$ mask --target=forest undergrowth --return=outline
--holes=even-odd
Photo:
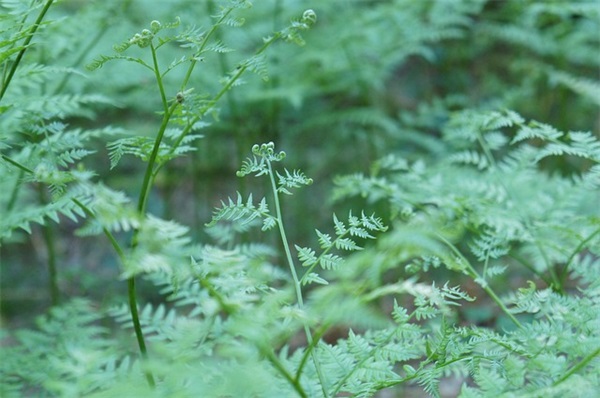
[[[384,0],[380,1],[214,0],[134,0],[95,2],[72,0],[0,0],[0,281],[1,285],[0,390],[1,397],[403,397],[592,397],[600,391],[600,37],[600,4],[594,1]]]

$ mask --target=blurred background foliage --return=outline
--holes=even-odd
[[[599,132],[600,7],[598,1],[372,0],[255,0],[253,8],[243,11],[244,29],[225,29],[219,32],[221,42],[237,50],[203,60],[188,83],[197,93],[214,92],[219,83],[218,79],[253,51],[262,39],[311,7],[319,17],[316,26],[304,36],[306,45],[302,48],[278,44],[267,54],[268,78],[247,74],[244,85],[228,93],[218,112],[208,119],[196,151],[169,164],[159,175],[149,206],[150,213],[189,225],[196,239],[207,241],[204,225],[220,199],[237,189],[244,195],[250,188],[234,174],[253,143],[273,141],[288,153],[287,164],[303,169],[316,183],[296,195],[291,206],[284,203],[291,241],[303,245],[312,238],[314,228],[330,224],[332,209],[340,213],[359,206],[385,214],[389,210],[375,202],[366,203],[358,197],[335,202],[331,192],[335,176],[369,171],[376,160],[392,153],[411,162],[445,157],[448,147],[440,138],[452,113],[465,108],[477,110],[514,109],[526,118],[545,122],[562,131],[577,130]],[[112,62],[91,73],[84,67],[100,54],[112,53],[112,45],[123,41],[155,19],[165,23],[181,17],[181,29],[206,27],[220,5],[213,0],[63,0],[51,9],[43,33],[26,53],[26,62],[7,95],[20,106],[6,112],[0,121],[4,134],[21,134],[14,121],[27,119],[27,106],[50,93],[68,96],[89,95],[86,106],[62,116],[56,101],[51,108],[72,127],[92,128],[119,127],[127,134],[154,134],[159,121],[160,97],[152,75],[132,63]],[[17,232],[1,246],[3,317],[47,305],[45,262],[49,256],[40,227],[31,233]],[[118,272],[113,255],[94,238],[73,238],[74,222],[54,226],[62,236],[55,251],[61,265],[61,286],[65,295],[98,294],[107,301],[122,291],[114,277]],[[93,141],[98,154],[83,161],[106,184],[136,196],[143,165],[128,157],[112,172],[104,138]],[[542,164],[552,173],[572,174],[586,167],[583,160],[562,158]],[[159,51],[161,66],[182,57],[181,49],[172,43]],[[166,78],[167,95],[175,95],[184,70],[180,68]],[[20,7],[18,1],[0,1],[3,13]],[[35,74],[37,64],[56,68]],[[132,49],[133,56],[147,56],[139,49]],[[9,112],[23,112],[22,118],[10,117]],[[75,245],[71,239],[83,239]]]

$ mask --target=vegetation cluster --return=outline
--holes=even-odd
[[[1,397],[379,397],[398,396],[467,397],[593,397],[600,391],[600,3],[592,0],[502,1],[480,0],[260,0],[129,0],[96,2],[80,0],[0,0],[0,264],[1,270],[0,393]]]

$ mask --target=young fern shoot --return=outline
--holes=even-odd
[[[210,94],[207,99],[199,95],[191,95],[192,89],[187,88],[188,81],[198,61],[203,59],[210,52],[218,52],[218,46],[209,45],[215,41],[214,34],[217,30],[227,23],[235,9],[245,8],[251,5],[249,1],[241,0],[232,2],[222,8],[208,32],[203,34],[193,28],[176,36],[161,37],[159,33],[165,29],[177,28],[180,23],[179,17],[172,23],[164,24],[156,20],[152,21],[148,29],[144,29],[119,45],[114,46],[115,55],[101,57],[87,66],[91,70],[100,68],[107,62],[118,59],[138,64],[152,72],[156,81],[161,101],[162,111],[162,119],[154,140],[143,137],[125,137],[109,145],[111,161],[111,168],[115,167],[122,155],[129,154],[139,157],[147,163],[141,188],[138,196],[137,209],[141,217],[146,216],[146,206],[155,179],[161,167],[174,157],[179,156],[193,149],[188,144],[201,136],[190,134],[205,125],[203,118],[207,113],[215,111],[215,105],[236,83],[247,70],[264,75],[264,65],[258,65],[268,47],[280,39],[303,44],[300,32],[307,29],[316,22],[316,14],[311,10],[305,11],[301,19],[291,22],[290,26],[265,38],[254,54],[241,63],[226,77],[222,79],[222,87],[214,94]],[[161,69],[158,59],[158,50],[166,44],[177,40],[193,50],[190,54],[177,61],[173,61],[165,70]],[[135,287],[135,275],[128,277],[128,288],[129,304],[135,333],[142,356],[146,356],[146,346],[137,311]],[[179,90],[170,99],[164,78],[173,68],[186,63],[188,68]],[[122,55],[126,50],[134,46],[150,51],[150,60]],[[133,235],[130,246],[133,250],[138,244],[138,232],[137,228]],[[148,381],[151,386],[155,384],[152,375],[147,374]],[[173,125],[175,132],[168,133],[168,128]],[[170,143],[166,138],[173,138]]]
[[[286,155],[284,151],[276,152],[273,142],[260,145],[256,144],[252,147],[252,157],[243,162],[241,169],[236,173],[238,177],[253,175],[257,177],[266,176],[269,180],[272,193],[272,205],[275,210],[275,215],[271,214],[267,200],[263,198],[256,204],[251,193],[245,201],[239,192],[236,199],[229,198],[227,202],[221,201],[221,207],[217,208],[207,228],[222,220],[234,221],[246,225],[258,219],[262,220],[262,228],[263,232],[277,226],[292,279],[298,307],[303,310],[304,302],[302,287],[310,283],[325,285],[329,283],[313,270],[318,265],[325,270],[338,269],[344,259],[330,251],[335,250],[354,251],[362,249],[352,238],[375,239],[371,233],[383,231],[387,229],[379,218],[362,213],[360,217],[350,215],[346,224],[333,215],[336,238],[316,230],[322,252],[317,256],[314,250],[307,247],[295,246],[299,260],[306,269],[303,275],[299,277],[287,237],[281,210],[280,195],[292,195],[291,190],[312,184],[313,180],[305,175],[302,171],[284,169],[282,173],[274,169],[273,163],[282,161]],[[304,329],[309,347],[306,353],[311,355],[324,396],[328,396],[324,375],[314,350],[316,343],[308,324],[304,321]]]

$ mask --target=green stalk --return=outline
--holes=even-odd
[[[22,59],[24,54],[28,47],[43,19],[54,0],[48,0],[31,28],[28,36],[25,40],[23,44],[23,48],[19,52],[6,78],[2,83],[2,87],[0,89],[0,100],[2,99]]]
[[[196,54],[198,56],[203,52],[208,42],[211,37],[217,30],[220,25],[233,10],[233,8],[229,8],[219,19],[215,24],[213,24],[211,28],[205,36],[201,45]],[[197,63],[196,57],[194,57],[186,74],[181,86],[181,90],[182,92],[185,88]]]
[[[13,208],[16,203],[21,184],[21,180],[23,176],[24,172],[24,170],[20,169],[19,174],[16,179],[15,184],[13,187],[9,200],[7,203],[6,210],[8,214]]]
[[[462,254],[455,245],[450,242],[445,238],[441,235],[436,233],[436,235],[443,243],[447,245],[454,254],[461,259],[466,266],[466,271],[470,277],[476,280],[483,280],[472,265],[470,263]],[[484,285],[479,284],[484,290],[509,318],[517,327],[522,328],[523,326],[514,316],[508,309],[501,300],[489,286],[487,283]]]
[[[264,347],[261,351],[267,358],[271,363],[284,377],[292,386],[296,391],[300,397],[304,398],[308,397],[306,393],[303,389],[298,380],[293,377],[287,370],[279,360],[269,348]]]
[[[165,114],[168,112],[168,105],[166,96],[159,67],[156,53],[156,49],[151,41],[150,46],[153,63],[153,68],[158,86],[160,94],[163,107]]]
[[[129,305],[135,332],[139,347],[143,357],[147,358],[147,351],[139,318],[137,307],[135,292],[135,279],[132,277],[128,279],[128,287]],[[122,263],[125,264],[125,254],[112,234],[109,230],[103,227],[103,231],[111,243],[118,255]],[[14,160],[2,154],[2,159],[10,163],[21,170],[30,173],[34,173],[34,171]],[[90,217],[95,217],[94,213],[86,206],[76,198],[70,199]],[[153,376],[149,371],[145,371],[145,375],[148,382],[151,387],[155,387],[155,381]]]
[[[241,65],[225,86],[217,93],[209,103],[205,105],[183,130],[173,145],[169,152],[170,156],[179,146],[185,137],[190,133],[191,129],[195,123],[202,119],[203,116],[219,101],[221,97],[231,89],[233,85],[243,74],[247,69],[247,65]],[[259,55],[265,51],[268,47],[276,41],[281,38],[281,34],[278,32],[272,36],[256,51],[255,55]],[[157,173],[160,166],[156,170]]]
[[[286,257],[292,277],[298,305],[301,310],[304,306],[304,303],[300,281],[297,274],[289,246],[285,231],[279,198],[272,168],[270,160],[265,160],[268,167],[268,173],[273,193],[273,197],[275,206],[277,222]],[[324,383],[325,379],[319,363],[313,350],[311,350],[311,355],[320,383],[324,397],[327,397],[326,387]],[[313,343],[313,338],[309,326],[304,322],[304,329],[307,341],[310,347]]]
[[[140,214],[144,214],[145,212],[147,201],[151,187],[151,183],[153,178],[153,173],[160,145],[170,119],[175,109],[179,105],[177,101],[174,101],[170,107],[165,113],[155,141],[153,149],[147,165],[138,201],[137,209]]]
[[[1,155],[2,159],[4,160],[23,171],[28,173],[30,174],[34,174],[34,171],[5,155]]]
[[[568,259],[560,273],[561,284],[564,284],[568,271],[571,265],[575,258],[582,250],[594,237],[600,233],[600,228],[592,232],[588,237],[581,241],[579,245],[577,246]]]
[[[595,358],[595,357],[600,355],[600,347],[593,352],[588,355],[580,362],[576,365],[574,366],[568,371],[559,379],[553,384],[555,386],[563,382],[575,373],[583,368],[591,361]]]
[[[56,255],[56,251],[55,238],[52,225],[48,223],[44,223],[42,227],[43,235],[47,251],[48,277],[48,288],[50,296],[51,305],[54,306],[58,305],[59,301],[59,289],[57,280]],[[44,191],[44,187],[39,184],[37,188],[40,202],[45,205],[48,201]]]
[[[140,215],[145,214],[145,210],[149,194],[151,188],[152,174],[162,139],[170,118],[178,104],[175,100],[169,109],[165,113],[154,144],[153,150],[149,159],[144,178],[140,192],[137,209]],[[135,283],[135,276],[128,277],[128,297],[129,307],[132,318],[133,327],[135,332],[136,338],[142,357],[147,359],[147,350],[137,308],[136,290]],[[146,376],[148,383],[151,387],[155,387],[155,382],[153,376],[150,372],[146,372]],[[137,245],[137,230],[133,236],[131,246],[134,247]]]
[[[298,378],[294,378],[285,367],[273,353],[271,347],[268,347],[263,344],[259,344],[258,347],[261,352],[271,363],[280,374],[288,381],[301,397],[308,397],[300,384]],[[208,279],[203,277],[198,274],[194,275],[202,287],[206,288],[210,296],[216,299],[221,309],[231,316],[238,310],[235,307],[227,303],[225,299],[210,283]]]
[[[147,351],[139,318],[137,307],[135,289],[135,278],[132,277],[128,279],[128,297],[130,312],[132,316],[132,321],[138,344],[142,356],[145,360],[147,357]],[[109,240],[123,265],[125,264],[126,258],[124,252],[112,234],[107,228],[103,227],[103,231]],[[94,214],[90,209],[77,199],[73,197],[72,201],[79,207],[89,216],[93,218],[96,216]],[[156,384],[153,376],[150,371],[145,371],[145,376],[149,385],[154,388]]]
[[[309,356],[311,356],[314,349],[323,336],[329,329],[330,325],[328,324],[324,324],[319,328],[313,336],[313,342],[308,345],[299,363],[294,380],[299,381],[304,367],[307,361]]]

